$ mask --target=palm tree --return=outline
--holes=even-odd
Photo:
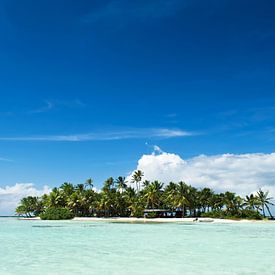
[[[131,187],[127,187],[125,190],[125,193],[124,191],[123,195],[128,205],[130,205],[134,201],[136,197],[136,193],[135,189]]]
[[[175,182],[171,182],[165,187],[163,195],[163,201],[166,206],[166,208],[173,210],[175,209],[175,200],[177,189],[177,184],[173,183]]]
[[[136,184],[136,187],[137,191],[140,191],[140,183],[142,180],[143,175],[144,177],[144,173],[140,170],[136,170],[138,171],[135,171],[132,177],[132,178],[131,182]]]
[[[221,211],[224,206],[224,194],[222,193],[218,194],[214,194],[211,198],[210,201],[210,205],[212,210],[217,210]]]
[[[130,202],[136,197],[136,193],[134,188],[130,187],[127,187],[125,190],[124,195],[128,202]]]
[[[129,208],[131,212],[131,216],[138,217],[142,217],[144,213],[144,211],[143,213],[145,207],[143,199],[140,197],[135,197],[131,204],[130,203]]]
[[[64,194],[57,188],[53,188],[51,193],[48,196],[48,201],[49,207],[61,207],[65,206],[65,199]]]
[[[267,191],[265,192],[260,189],[259,190],[257,193],[258,198],[260,203],[261,204],[264,217],[266,217],[265,212],[265,208],[266,208],[271,218],[273,219],[273,217],[270,211],[269,205],[275,205],[269,201],[273,200],[273,198],[271,197],[267,197],[269,196],[269,192]]]
[[[117,185],[118,190],[122,193],[124,189],[125,190],[127,186],[126,182],[127,183],[126,179],[124,178],[126,177],[119,176],[116,180],[115,182]]]
[[[89,215],[97,213],[96,212],[96,208],[98,200],[99,200],[100,194],[96,192],[92,189],[88,189],[90,190],[87,190],[85,194],[86,198],[87,207],[88,209]]]
[[[111,177],[109,178],[105,181],[103,186],[102,191],[105,192],[111,191],[111,190],[114,186],[114,179]]]
[[[227,213],[231,214],[229,215],[234,215],[240,212],[243,207],[244,206],[245,206],[244,200],[239,196],[236,196],[236,194],[231,192],[228,192],[228,191],[224,193],[223,201],[226,208]]]
[[[135,216],[136,213],[139,212],[139,207],[138,209],[139,203],[141,201],[138,201],[139,197],[138,199],[135,189],[131,187],[127,187],[123,193],[124,198],[126,203],[127,211],[130,211],[131,215],[131,216]]]
[[[176,208],[178,208],[180,207],[182,211],[182,217],[186,216],[185,215],[186,210],[186,206],[190,205],[189,199],[187,197],[188,190],[188,186],[183,182],[179,182],[176,186],[176,192],[174,196],[174,204]]]
[[[107,215],[109,216],[112,214],[116,214],[115,204],[116,196],[115,182],[113,178],[111,177],[105,181],[103,186],[102,191],[100,194],[99,204],[98,204],[100,212],[104,211],[103,212],[106,217]]]
[[[19,205],[16,209],[16,213],[19,215],[26,215],[27,217],[36,216],[40,214],[43,210],[43,205],[41,199],[37,198],[39,197],[27,196],[29,197],[22,198]]]
[[[123,193],[118,191],[113,194],[113,209],[116,215],[120,217],[123,216],[128,216],[127,204],[126,199]]]
[[[158,207],[160,204],[160,199],[161,197],[163,184],[157,181],[155,181],[150,184],[144,189],[144,197],[146,201],[147,205],[147,207],[151,207],[153,210],[156,205]]]
[[[211,201],[213,197],[214,193],[214,191],[209,188],[204,188],[198,193],[199,195],[199,203],[202,209],[202,212],[206,212],[206,210],[208,210],[208,212],[211,205]]]
[[[254,196],[254,194],[251,194],[249,197],[248,194],[245,198],[244,202],[244,206],[246,206],[246,208],[250,210],[255,210],[255,208],[258,212],[260,209],[261,203],[258,196]]]
[[[85,185],[81,183],[82,184],[77,184],[76,186],[76,190],[80,192],[83,192],[85,189]]]
[[[74,187],[72,183],[64,182],[66,183],[63,183],[60,187],[61,191],[62,189],[63,191],[66,196],[70,196],[75,190],[74,191]]]
[[[150,185],[150,181],[146,180],[142,183],[142,184],[144,188],[145,188]]]
[[[112,212],[113,204],[112,196],[107,192],[103,192],[100,197],[100,200],[98,202],[98,206],[99,210],[103,211],[105,217],[106,216],[110,216]]]
[[[90,188],[91,190],[93,187],[93,182],[92,178],[90,178],[86,180],[85,185],[85,186]]]
[[[186,188],[185,194],[185,198],[187,202],[187,207],[188,205],[189,211],[191,216],[197,216],[197,209],[201,208],[200,207],[199,200],[199,194],[198,190],[194,187],[185,184],[185,190]]]
[[[80,196],[82,194],[79,192],[75,192],[68,198],[67,203],[67,205],[72,212],[73,212],[75,216],[78,216],[80,211],[81,205],[81,200]]]

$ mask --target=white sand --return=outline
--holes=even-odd
[[[146,222],[167,223],[171,223],[175,222],[178,223],[184,222],[189,223],[195,222],[210,223],[236,223],[240,222],[245,223],[258,222],[262,223],[263,222],[269,222],[271,221],[263,220],[238,220],[222,219],[202,218],[198,218],[197,220],[194,218],[156,218],[152,219],[144,218],[135,218],[131,217],[127,218],[118,217],[108,218],[85,217],[84,217],[77,217],[72,220],[77,221],[100,221],[121,222],[130,222],[128,223],[135,222],[142,222],[146,223]]]
[[[151,219],[145,218],[123,217],[100,218],[94,217],[77,217],[72,220],[74,221],[101,222],[99,221],[116,222],[125,222],[129,223],[142,222],[147,223],[145,222],[168,223],[194,223],[192,222],[201,223],[254,223],[258,223],[275,222],[275,221],[261,220],[245,220],[247,219],[239,220],[222,219],[202,218],[198,218],[197,220],[194,218],[157,218]],[[19,220],[40,220],[40,218],[39,217],[27,218],[20,217]]]

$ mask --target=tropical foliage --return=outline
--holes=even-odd
[[[52,207],[45,209],[45,211],[39,215],[42,220],[64,220],[71,219],[75,216],[74,215],[68,208],[62,207]]]
[[[267,212],[272,219],[270,208],[272,198],[265,192],[260,189],[256,194],[249,195],[244,198],[231,192],[220,193],[216,193],[209,188],[198,189],[183,182],[176,183],[172,182],[165,186],[162,182],[156,181],[151,182],[147,180],[143,181],[143,175],[142,171],[135,171],[129,185],[127,183],[125,177],[119,177],[115,179],[111,177],[104,182],[102,189],[98,192],[93,188],[93,183],[92,179],[88,179],[85,183],[75,185],[71,183],[63,183],[59,188],[53,188],[50,194],[39,197],[27,197],[22,199],[16,210],[17,214],[29,217],[34,216],[39,216],[43,219],[81,217],[143,217],[145,209],[153,210],[158,209],[164,209],[175,215],[182,217],[199,217],[201,216],[219,218],[244,218],[259,219],[265,217]],[[158,215],[152,211],[146,217],[154,217]]]

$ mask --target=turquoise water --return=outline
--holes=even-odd
[[[11,218],[0,218],[0,274],[129,274],[275,274],[275,223],[261,224],[245,224],[241,223],[225,224],[204,224],[200,223],[186,224],[154,224],[150,223],[142,224],[114,223],[106,222],[52,221],[24,221]]]

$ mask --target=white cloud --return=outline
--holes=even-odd
[[[232,191],[242,195],[248,194],[262,188],[265,190],[269,190],[271,195],[275,197],[275,153],[267,154],[256,153],[254,154],[242,154],[238,155],[232,154],[226,154],[210,156],[202,155],[186,160],[182,159],[179,155],[160,151],[157,146],[159,154],[155,152],[150,155],[143,155],[138,162],[137,169],[144,171],[144,179],[153,180],[158,180],[168,184],[171,181],[183,181],[196,187],[209,187],[217,191]]]
[[[12,186],[8,186],[1,188],[0,186],[0,215],[13,215],[16,207],[21,199],[24,197],[29,196],[40,196],[44,194],[48,194],[50,192],[50,188],[47,186],[45,186],[41,189],[37,189],[34,184],[30,183],[16,183],[16,184]]]
[[[99,140],[114,140],[131,139],[154,138],[160,138],[164,139],[169,138],[182,137],[191,136],[195,134],[195,133],[185,131],[178,129],[154,128],[137,128],[135,129],[131,129],[113,130],[109,131],[88,133],[84,134],[62,135],[37,136],[30,136],[8,137],[0,137],[0,141],[46,141],[59,142],[63,141],[72,142],[88,141]]]
[[[100,8],[99,9],[95,9],[82,17],[80,22],[87,24],[92,24],[100,22],[109,22],[109,21],[113,23],[113,27],[118,26],[122,27],[129,22],[139,20],[143,21],[149,19],[151,20],[169,16],[173,14],[183,7],[190,5],[191,1],[183,1],[173,0],[167,1],[163,0],[153,1],[144,1],[146,2],[139,1],[137,2],[133,1],[118,0],[114,1],[111,1]],[[120,19],[123,18],[123,20]]]
[[[78,99],[76,99],[71,101],[55,100],[46,100],[44,101],[44,105],[38,108],[31,110],[27,111],[26,114],[36,114],[48,112],[59,107],[71,108],[84,107],[85,105],[83,102]]]
[[[163,153],[162,149],[158,146],[156,145],[153,146],[155,152],[153,153],[157,152],[158,153]]]
[[[13,161],[10,159],[5,158],[1,157],[0,156],[0,161],[9,162]]]
[[[34,114],[47,112],[51,110],[55,107],[54,103],[50,101],[45,101],[45,105],[37,109],[32,110],[27,112],[29,114]]]

